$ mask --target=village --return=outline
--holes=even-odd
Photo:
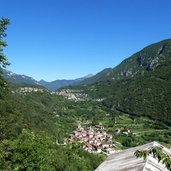
[[[54,94],[62,96],[65,98],[69,99],[70,100],[79,101],[83,101],[88,98],[88,95],[82,92],[84,91],[80,90],[76,90],[64,89],[59,91],[53,92],[50,93],[53,94]]]
[[[87,99],[88,99],[88,95],[82,92],[84,91],[80,90],[72,90],[66,89],[58,91],[50,91],[44,88],[40,87],[41,88],[37,87],[21,87],[19,88],[14,91],[11,92],[14,93],[18,93],[16,92],[23,94],[33,93],[34,91],[34,93],[39,92],[43,93],[44,92],[48,92],[53,95],[53,94],[56,95],[62,96],[67,99],[72,100],[77,102],[78,101],[83,101]]]
[[[115,152],[114,148],[113,150],[112,139],[112,135],[107,133],[106,132],[103,126],[99,125],[95,125],[94,127],[91,126],[87,128],[82,127],[81,124],[79,124],[76,130],[71,133],[70,135],[67,143],[73,143],[77,141],[78,141],[83,144],[82,147],[85,150],[89,152],[103,153],[110,154]]]
[[[18,91],[20,93],[24,93],[22,94],[26,93],[37,92],[43,92],[46,90],[42,88],[30,87],[21,87]]]

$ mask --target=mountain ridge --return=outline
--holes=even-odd
[[[2,75],[5,80],[10,82],[13,83],[17,84],[24,83],[36,85],[39,85],[38,81],[33,78],[32,77],[21,74],[17,74],[8,70],[3,69],[3,75]]]
[[[83,77],[74,79],[66,80],[68,79],[59,79],[52,81],[49,82],[42,79],[43,80],[38,81],[33,78],[32,77],[21,74],[17,74],[8,70],[3,70],[3,77],[6,81],[17,84],[21,84],[38,85],[43,86],[49,90],[54,91],[62,87],[68,86],[71,85],[76,85],[78,84],[85,79],[92,77],[93,74],[89,74]]]
[[[135,53],[129,57],[125,59],[119,64],[116,67],[112,68],[106,68],[90,78],[89,80],[89,78],[83,81],[82,84],[96,83],[94,82],[99,81],[103,81],[105,76],[105,80],[110,79],[116,80],[114,79],[119,79],[127,77],[131,77],[138,74],[138,72],[140,72],[139,74],[144,74],[143,72],[151,71],[151,70],[155,69],[157,61],[161,62],[163,55],[162,57],[162,53],[167,49],[167,44],[171,45],[171,39],[166,39],[159,42],[151,44],[152,45],[147,46],[139,51]],[[148,54],[145,54],[149,51],[148,50],[152,48],[152,57],[149,56],[148,60],[147,58]],[[158,57],[156,60],[155,55],[156,57],[160,56],[159,60]],[[169,60],[169,56],[167,56],[167,60]],[[131,66],[129,65],[135,65],[131,68],[130,69]],[[139,71],[137,70],[138,67],[141,70]],[[159,50],[155,51],[156,47]]]

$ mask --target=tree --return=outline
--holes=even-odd
[[[143,158],[144,160],[148,157],[147,156],[151,154],[154,158],[158,160],[158,162],[162,162],[162,164],[164,164],[169,171],[171,171],[171,157],[163,152],[161,148],[159,147],[154,147],[152,148],[148,149],[150,150],[141,150],[143,151],[137,150],[134,154],[135,156],[139,158]]]
[[[4,69],[8,64],[9,66],[9,63],[6,57],[3,52],[3,48],[8,45],[6,43],[4,40],[4,39],[7,35],[6,36],[5,30],[7,29],[7,25],[10,23],[9,19],[5,18],[1,18],[0,21],[0,74],[1,74],[2,74],[2,69]],[[5,83],[4,80],[3,80],[1,75],[0,75],[0,84],[0,88],[4,88],[5,87]]]
[[[56,144],[53,137],[49,137],[46,133],[42,132],[37,133],[33,132],[23,129],[22,133],[16,139],[12,140],[6,140],[0,141],[0,171],[88,171],[93,170],[104,160],[105,156],[98,154],[92,154],[81,149],[77,145],[69,146],[60,146]]]
[[[49,137],[44,133],[37,134],[23,130],[22,132],[17,139],[13,140],[14,141],[9,140],[5,140],[0,143],[0,165],[2,170],[9,170],[24,171],[22,170],[31,171],[55,171],[56,157],[57,152],[55,147],[56,147],[51,138]]]

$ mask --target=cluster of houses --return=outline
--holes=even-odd
[[[29,87],[24,87],[20,88],[16,91],[23,94],[34,92],[44,92],[45,90],[41,88]]]
[[[21,87],[14,91],[11,92],[13,93],[17,93],[15,92],[25,94],[35,92],[45,92],[45,91],[50,93],[51,94],[59,95],[71,100],[78,101],[83,101],[88,98],[88,95],[82,92],[84,91],[80,90],[74,90],[66,89],[58,91],[54,92],[56,91],[51,91],[51,92],[46,89],[34,87]]]
[[[89,96],[81,91],[83,90],[75,90],[65,89],[60,91],[54,92],[51,93],[54,94],[62,96],[68,99],[76,101],[80,101],[85,99]]]
[[[82,148],[87,151],[91,152],[95,152],[99,153],[103,152],[109,154],[115,152],[113,148],[112,141],[112,135],[105,132],[104,127],[100,125],[97,125],[93,127],[89,126],[91,127],[85,128],[83,127],[79,124],[76,130],[69,136],[68,143],[72,143],[78,141],[82,143],[83,144]]]

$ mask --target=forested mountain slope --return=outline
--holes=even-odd
[[[151,118],[163,121],[166,123],[171,124],[171,60],[171,39],[168,39],[155,44],[153,44],[145,48],[126,59],[120,64],[102,76],[93,84],[84,84],[84,86],[76,87],[74,89],[82,89],[88,94],[92,97],[96,99],[104,99],[102,103],[107,106],[111,109],[116,111],[120,111],[134,115],[147,116]]]

